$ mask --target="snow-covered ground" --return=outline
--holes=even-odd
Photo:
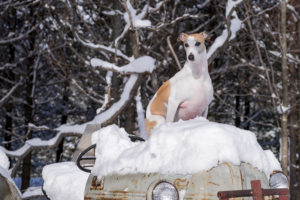
[[[109,126],[94,133],[92,137],[92,143],[97,143],[96,152],[96,163],[91,173],[99,177],[114,173],[123,174],[140,172],[145,173],[158,172],[166,174],[170,173],[183,174],[193,173],[209,169],[223,162],[230,162],[238,166],[242,162],[250,163],[265,173],[268,178],[273,170],[280,170],[281,168],[279,163],[272,152],[268,150],[264,151],[257,142],[255,134],[249,131],[243,130],[233,126],[209,121],[203,118],[198,118],[188,121],[181,121],[174,123],[167,123],[155,129],[148,141],[133,143],[129,139],[125,130],[114,125]]]
[[[191,120],[164,124],[153,131],[151,137],[145,142],[131,142],[125,130],[114,125],[103,128],[93,133],[92,138],[92,143],[97,143],[96,152],[96,162],[94,167],[91,172],[99,178],[114,173],[122,174],[143,172],[146,173],[157,172],[165,174],[188,174],[210,169],[222,162],[230,162],[238,166],[242,162],[250,163],[265,173],[268,178],[270,174],[273,170],[282,170],[279,163],[272,152],[268,150],[263,150],[257,142],[255,134],[249,131],[243,130],[233,126],[209,121],[202,117]],[[84,190],[89,173],[81,172],[74,163],[68,162],[64,163],[58,163],[46,166],[43,170],[44,188],[50,198],[54,200],[63,199],[83,200]]]

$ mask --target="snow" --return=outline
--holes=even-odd
[[[244,0],[228,0],[226,8],[226,19],[230,13],[232,9],[235,9],[233,8]]]
[[[27,199],[31,197],[38,196],[43,196],[43,193],[41,187],[31,187],[27,188],[25,192],[22,194],[22,198],[25,199]]]
[[[137,15],[137,10],[135,10],[132,6],[130,2],[130,0],[127,0],[126,3],[127,7],[129,11],[129,13],[124,13],[124,19],[127,24],[130,24],[130,19],[129,14],[131,15],[132,23],[133,26],[136,27],[147,27],[151,26],[151,21],[149,20],[143,20],[143,19],[147,13],[147,6],[143,8],[143,10],[138,14]]]
[[[164,124],[155,129],[148,141],[132,143],[123,128],[119,128],[115,125],[108,126],[97,131],[92,135],[92,142],[97,144],[95,153],[96,157],[95,167],[92,170],[92,174],[98,176],[99,179],[104,176],[115,173],[121,174],[140,173],[153,173],[157,172],[165,174],[188,174],[210,169],[220,163],[229,162],[238,165],[242,162],[249,163],[261,170],[269,177],[272,171],[281,169],[279,163],[271,151],[264,151],[257,142],[255,134],[249,131],[243,130],[233,126],[209,121],[204,118],[196,118],[192,120]]]
[[[231,10],[235,8],[235,6],[236,6],[244,0],[238,0],[234,1],[232,0],[228,0],[226,8],[226,18],[230,16],[227,16],[232,12],[232,19],[231,19],[230,23],[230,27],[231,35],[229,39],[230,40],[234,39],[236,37],[236,33],[240,30],[242,26],[242,22],[241,21],[238,17],[236,12]],[[228,36],[228,32],[227,28],[225,28],[220,36],[217,37],[214,42],[209,49],[207,53],[207,58],[210,58],[218,48],[222,47],[227,40]]]
[[[90,48],[95,49],[102,49],[108,52],[113,53],[118,53],[116,54],[126,60],[131,61],[134,59],[130,57],[129,57],[124,54],[119,50],[114,48],[99,44],[95,44],[90,41],[88,41],[81,39],[79,35],[76,32],[75,35],[78,41],[82,43],[84,45]]]
[[[10,151],[5,149],[4,147],[0,146],[0,150],[1,150],[10,156],[16,157],[20,157],[27,152],[32,148],[37,147],[51,147],[56,144],[59,140],[61,138],[68,135],[79,136],[83,134],[85,129],[88,124],[101,124],[110,118],[121,109],[124,105],[129,99],[130,93],[138,78],[138,74],[133,74],[129,76],[129,77],[124,87],[122,94],[120,95],[120,99],[116,102],[109,108],[103,112],[95,116],[96,117],[92,120],[82,124],[77,124],[73,125],[69,124],[64,124],[54,130],[58,131],[55,137],[49,140],[42,140],[39,138],[34,138],[26,141],[24,145],[20,148],[14,151]]]
[[[277,112],[280,114],[282,114],[288,111],[289,111],[290,107],[288,105],[287,107],[281,104],[277,106]]]
[[[44,180],[44,185],[43,187],[46,192],[47,196],[52,200],[72,199],[73,200],[84,200],[84,191],[85,187],[89,174],[89,173],[84,172],[79,169],[74,162],[63,162],[61,163],[57,163],[45,166],[43,169],[42,175]]]
[[[299,59],[294,57],[292,54],[288,53],[286,54],[288,55],[286,55],[288,59],[289,62],[298,63],[300,63],[300,60]],[[271,50],[268,52],[275,56],[280,58],[282,57],[282,53],[277,51],[273,51]]]
[[[122,74],[123,73],[146,73],[144,72],[152,73],[152,72],[155,68],[155,59],[149,56],[143,56],[134,60],[128,64],[121,67],[116,66],[116,65],[97,58],[95,58],[91,59],[91,65],[94,67],[99,67],[103,68],[107,70],[112,70]]]
[[[223,46],[223,45],[227,39],[228,35],[228,33],[227,29],[224,29],[221,35],[216,38],[214,42],[209,49],[207,53],[207,58],[210,58],[215,51],[222,46]]]
[[[0,167],[1,167],[6,170],[10,169],[9,168],[9,164],[10,166],[9,160],[5,153],[0,149]]]
[[[137,93],[136,98],[135,96],[136,104],[136,108],[138,123],[140,133],[139,134],[140,137],[146,140],[148,137],[146,132],[145,123],[145,112],[143,108],[141,96],[141,91],[140,93],[141,88],[139,86]]]
[[[235,38],[236,37],[236,33],[240,30],[242,25],[242,21],[238,18],[236,11],[234,11],[232,15],[233,17],[232,21],[231,19],[231,24],[230,28],[231,32],[231,36],[229,40],[231,40]]]

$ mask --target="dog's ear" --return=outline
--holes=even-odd
[[[181,33],[178,38],[178,39],[176,40],[185,42],[187,40],[188,34],[185,33]]]
[[[209,40],[212,38],[210,36],[207,32],[203,31],[205,32],[201,32],[200,34],[203,38],[205,40]]]

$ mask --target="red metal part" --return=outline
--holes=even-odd
[[[254,180],[256,181],[251,181],[251,185],[253,193],[253,200],[263,200],[263,194],[260,181],[258,180]]]
[[[219,200],[229,200],[230,198],[247,197],[253,197],[253,200],[263,200],[264,198],[264,196],[273,196],[277,195],[279,196],[279,200],[288,200],[289,189],[285,188],[286,189],[263,189],[261,188],[261,184],[259,180],[253,180],[255,181],[251,181],[251,185],[252,189],[250,190],[242,190],[226,191],[222,191],[218,192],[218,196]]]

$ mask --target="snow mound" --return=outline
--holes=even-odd
[[[4,152],[0,150],[0,167],[4,168],[4,169],[8,170],[9,168],[10,163],[8,158]]]
[[[89,174],[89,173],[84,172],[79,169],[74,162],[63,162],[61,163],[57,163],[45,166],[43,170],[42,174],[44,181],[43,189],[45,190],[48,197],[52,200],[72,199],[73,200],[84,200],[84,191],[85,187]]]
[[[279,163],[272,152],[268,150],[264,151],[257,142],[255,134],[249,131],[240,129],[234,126],[211,122],[203,118],[198,118],[188,121],[181,121],[174,123],[167,123],[162,125],[153,131],[151,136],[148,141],[132,143],[124,129],[119,128],[115,125],[111,125],[93,133],[92,142],[97,144],[95,153],[96,157],[95,165],[91,172],[99,178],[114,173],[120,174],[135,173],[152,173],[156,172],[166,174],[189,174],[210,169],[220,163],[227,162],[238,165],[242,162],[251,164],[265,173],[268,178],[270,174],[273,170],[282,170]]]

